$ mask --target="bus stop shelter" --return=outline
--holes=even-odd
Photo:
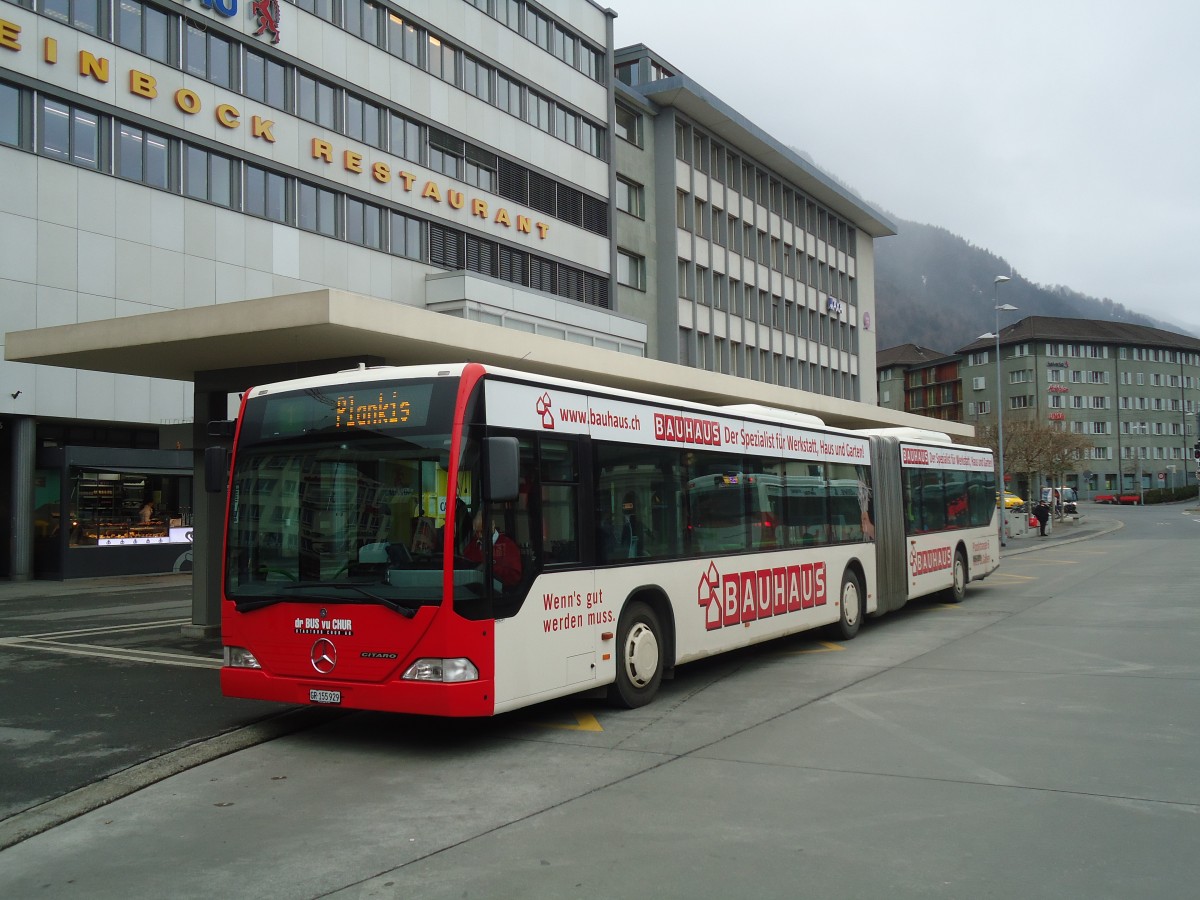
[[[7,333],[4,357],[10,361],[192,382],[194,391],[193,454],[196,486],[193,557],[192,632],[213,635],[220,625],[220,554],[224,509],[224,493],[209,493],[204,482],[203,449],[224,440],[208,436],[208,421],[227,418],[228,397],[257,384],[330,372],[359,366],[435,364],[470,361],[714,405],[744,404],[750,391],[757,403],[816,415],[830,425],[843,428],[898,427],[933,428],[959,438],[971,438],[974,429],[960,423],[931,420],[903,412],[578,344],[552,337],[516,331],[393,302],[337,290],[324,289],[209,306]],[[32,477],[32,432],[27,453],[18,453],[16,478]]]

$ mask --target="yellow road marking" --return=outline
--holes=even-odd
[[[846,648],[836,643],[823,641],[817,641],[820,647],[816,648],[788,651],[784,651],[783,655],[796,655],[822,653],[829,652],[842,651]]]
[[[576,718],[576,723],[538,722],[531,723],[540,727],[564,730],[592,732],[602,732],[603,728],[595,716],[586,712],[576,711],[571,714]]]

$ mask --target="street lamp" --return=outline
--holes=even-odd
[[[998,285],[1011,281],[1011,276],[997,275],[993,283],[993,301],[995,313],[995,330],[996,376],[998,431],[997,435],[999,463],[999,488],[1002,513],[1000,519],[999,534],[1001,547],[1006,547],[1004,521],[1007,510],[1005,479],[1002,388],[1001,379],[999,311],[1015,311],[1019,308],[1009,304],[996,305],[996,294]]]

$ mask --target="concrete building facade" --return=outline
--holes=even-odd
[[[188,460],[205,439],[199,423],[224,415],[224,395],[286,365],[415,360],[422,340],[445,349],[465,324],[498,327],[494,341],[463,340],[460,351],[537,367],[534,338],[559,341],[582,352],[612,351],[594,372],[634,384],[673,383],[641,365],[659,360],[694,367],[697,396],[762,395],[781,405],[815,410],[828,398],[865,403],[861,414],[832,406],[833,416],[867,424],[874,403],[873,238],[895,231],[885,217],[642,46],[614,51],[612,10],[587,0],[2,0],[0,7],[0,390],[0,466],[12,474],[0,486],[0,577],[61,577],[190,566],[190,530],[199,505]],[[257,306],[253,317],[232,304],[315,295],[379,300],[406,314],[386,317],[369,304],[388,349],[369,339],[371,320],[353,319],[359,341],[322,352],[288,329],[287,305]],[[146,343],[148,317],[161,313],[193,330],[169,346],[182,365]],[[256,345],[202,343],[201,335],[236,334],[242,316],[262,336]],[[55,347],[37,339],[21,344],[12,335],[54,334]],[[284,319],[270,329],[257,317],[264,308]]]
[[[1000,393],[1006,424],[1025,421],[1049,424],[1086,437],[1093,445],[1089,455],[1067,479],[1069,485],[1086,492],[1135,492],[1142,488],[1182,486],[1196,483],[1196,462],[1192,459],[1200,413],[1200,339],[1149,327],[1112,322],[1031,316],[1001,330]],[[997,403],[995,341],[982,338],[960,349],[965,423],[995,422]]]

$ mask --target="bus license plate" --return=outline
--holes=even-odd
[[[311,702],[323,704],[340,704],[342,699],[341,691],[310,689],[309,697]]]

